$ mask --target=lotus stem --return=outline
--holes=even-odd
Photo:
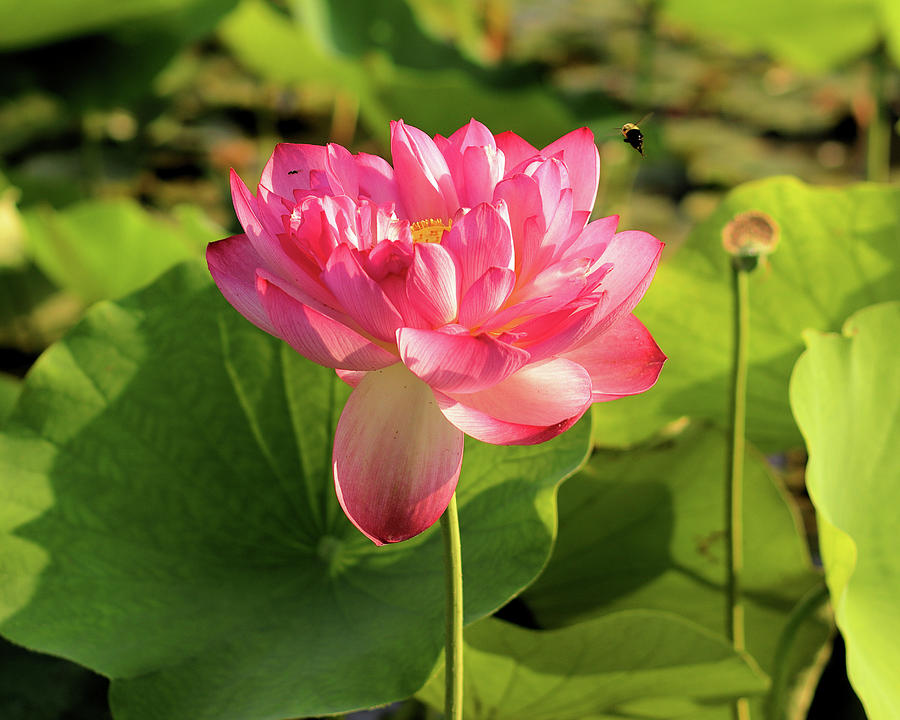
[[[441,518],[441,524],[444,546],[446,585],[446,617],[445,672],[446,687],[444,720],[461,720],[463,715],[463,611],[461,547],[456,496],[455,492]]]
[[[748,264],[736,256],[732,265],[734,290],[734,346],[731,403],[731,433],[729,447],[729,463],[725,489],[725,502],[727,595],[726,630],[735,651],[742,653],[745,649],[744,611],[741,587],[741,577],[743,569],[743,472],[744,468],[747,372],[747,351],[749,331],[749,301]],[[735,700],[732,713],[735,720],[750,720],[749,706],[746,697]]]

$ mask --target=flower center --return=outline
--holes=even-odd
[[[449,231],[452,225],[452,221],[433,218],[414,222],[410,226],[412,237],[414,242],[440,242],[445,231]]]

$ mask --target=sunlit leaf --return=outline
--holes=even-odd
[[[802,443],[788,404],[788,383],[793,364],[802,351],[802,332],[808,328],[834,332],[853,311],[872,303],[896,298],[900,277],[900,188],[865,184],[840,189],[811,187],[791,178],[773,178],[740,186],[731,192],[709,219],[698,226],[680,249],[661,265],[647,295],[635,310],[669,358],[656,386],[645,395],[596,406],[594,435],[602,441],[606,426],[621,435],[620,425],[641,412],[661,425],[683,415],[711,419],[724,428],[731,361],[733,310],[730,261],[721,244],[722,228],[738,213],[754,209],[769,214],[780,229],[781,240],[776,251],[750,276],[750,320],[748,398],[748,434],[764,451],[779,451]]]
[[[793,64],[802,69],[822,72],[869,51],[878,39],[882,21],[880,0],[797,0],[790,2],[775,0],[761,0],[752,4],[713,3],[706,0],[665,0],[662,9],[671,19],[704,35],[726,40],[729,45],[747,52],[766,51],[778,59]]]
[[[465,630],[464,716],[470,720],[582,720],[597,717],[672,717],[672,707],[692,699],[718,700],[764,692],[768,682],[751,660],[738,655],[722,638],[667,613],[635,610],[619,612],[559,630],[535,631],[487,618]],[[436,708],[442,706],[444,673],[439,673],[419,695]],[[648,700],[669,706],[668,715],[646,715]]]
[[[65,37],[97,31],[125,22],[143,21],[203,3],[209,0],[130,0],[126,2],[111,2],[107,0],[30,0],[26,3],[7,2],[0,4],[0,27],[4,28],[0,36],[0,48],[15,48],[43,43]],[[226,7],[230,4],[228,0],[219,0],[220,4]]]
[[[724,634],[726,611],[725,583],[724,497],[725,443],[722,434],[712,429],[691,429],[686,435],[659,447],[626,453],[597,452],[582,471],[562,485],[559,500],[559,536],[550,564],[523,597],[543,627],[560,627],[618,610],[645,608],[676,613],[717,633]],[[766,672],[790,688],[811,663],[827,637],[828,627],[814,616],[802,617],[794,635],[783,639],[793,608],[822,582],[812,570],[795,518],[761,458],[751,453],[746,462],[744,513],[745,566],[742,578],[745,598],[748,651]]]
[[[109,201],[87,201],[60,211],[45,208],[27,211],[24,215],[27,230],[29,251],[41,269],[60,286],[74,292],[86,302],[121,296],[142,286],[176,263],[201,255],[207,243],[223,237],[224,233],[210,224],[204,229],[191,214],[185,215],[182,223],[151,215],[132,200],[121,199]]]
[[[112,678],[111,701],[116,717],[169,720],[264,720],[339,712],[409,697],[427,680],[439,658],[444,636],[442,543],[437,526],[407,543],[377,548],[349,523],[335,500],[330,469],[332,432],[349,390],[331,371],[307,362],[281,342],[259,332],[225,303],[200,264],[176,268],[139,294],[94,306],[82,323],[37,362],[0,440],[0,524],[7,533],[0,544],[0,629],[10,639],[34,649],[66,657]],[[471,622],[502,606],[533,579],[547,559],[555,531],[555,487],[582,462],[589,444],[589,428],[583,423],[550,443],[531,447],[497,447],[468,442],[459,489],[467,620]]]
[[[897,361],[897,340],[900,335],[900,302],[872,306],[858,312],[845,323],[842,335],[811,332],[805,335],[808,351],[798,360],[791,382],[791,402],[810,454],[806,483],[818,513],[820,542],[829,590],[835,607],[836,621],[846,640],[848,675],[871,720],[888,720],[900,716],[900,686],[897,681],[897,670],[900,665],[900,617],[897,612],[897,599],[900,594],[900,557],[897,552],[900,523],[897,509],[900,504],[900,371]]]

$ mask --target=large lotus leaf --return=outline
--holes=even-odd
[[[16,48],[39,44],[71,36],[93,32],[127,22],[144,22],[200,4],[209,4],[209,0],[130,0],[126,2],[115,2],[108,0],[31,0],[27,3],[5,2],[0,4],[0,27],[4,28],[0,36],[0,48]],[[229,0],[218,0],[223,7],[229,6]]]
[[[725,633],[724,478],[726,447],[723,435],[714,429],[701,427],[659,447],[622,453],[597,451],[588,465],[561,488],[559,500],[559,537],[548,568],[522,597],[543,627],[557,627],[613,611],[640,608],[674,612],[719,634]],[[750,453],[746,463],[744,514],[745,569],[743,573],[748,651],[773,678],[778,695],[768,701],[780,707],[787,699],[784,691],[796,681],[827,638],[828,626],[813,616],[790,619],[792,611],[822,580],[811,570],[804,540],[799,534],[796,519],[762,458]]]
[[[373,136],[387,145],[390,120],[400,117],[432,134],[448,134],[469,121],[473,115],[496,132],[512,129],[537,145],[547,144],[575,127],[576,120],[564,103],[544,86],[529,68],[504,69],[502,73],[475,72],[469,67],[440,62],[433,70],[399,66],[387,55],[371,53],[359,59],[322,48],[329,43],[313,36],[312,28],[291,20],[258,0],[243,0],[219,27],[219,34],[226,46],[250,69],[267,79],[283,83],[299,83],[353,96],[359,103],[361,119]],[[374,26],[387,33],[397,33],[397,28],[383,20]],[[422,61],[423,68],[431,65],[430,61]]]
[[[200,264],[181,265],[138,294],[96,305],[70,334],[38,360],[0,439],[0,522],[6,532],[0,544],[0,628],[5,636],[30,648],[72,659],[112,678],[111,701],[117,719],[261,720],[338,712],[408,697],[427,680],[440,656],[444,632],[442,546],[437,526],[409,542],[379,548],[363,537],[340,512],[330,478],[331,437],[349,389],[330,371],[309,363],[280,342],[258,331],[226,304]],[[589,428],[584,423],[548,444],[508,448],[468,443],[459,489],[468,622],[494,611],[528,584],[546,561],[555,531],[555,487],[582,462],[589,444]]]
[[[868,307],[847,320],[842,335],[808,332],[805,337],[809,349],[798,361],[791,381],[791,402],[810,451],[806,485],[818,513],[820,542],[829,590],[835,609],[836,621],[846,640],[848,674],[871,720],[887,720],[900,717],[900,616],[897,611],[900,594],[900,556],[897,551],[900,532],[900,391],[900,367],[897,362],[897,341],[900,336],[900,301]]]
[[[717,209],[660,268],[637,312],[669,358],[656,386],[645,395],[594,406],[595,437],[602,443],[607,433],[620,438],[623,425],[640,413],[656,419],[658,426],[683,415],[710,419],[725,427],[731,359],[733,309],[730,259],[721,247],[721,230],[736,213],[756,209],[770,215],[780,227],[781,239],[777,249],[750,277],[750,332],[747,423],[749,436],[763,451],[779,451],[802,442],[789,408],[788,385],[793,365],[803,349],[802,332],[808,328],[835,332],[852,312],[875,302],[895,299],[900,282],[900,188],[866,183],[841,189],[812,187],[790,178],[776,178],[745,184],[730,193]]]
[[[222,21],[217,30],[218,36],[231,53],[244,65],[268,81],[314,87],[335,93],[348,94],[358,102],[361,120],[373,135],[387,143],[391,116],[376,97],[374,91],[377,76],[381,71],[382,63],[359,61],[325,52],[307,28],[281,13],[263,0],[241,0],[236,8]]]
[[[565,628],[547,631],[530,630],[487,617],[465,630],[464,671],[464,716],[469,720],[590,720],[603,713],[605,717],[671,718],[672,703],[692,705],[690,699],[720,700],[762,693],[769,683],[752,661],[739,655],[720,637],[668,613],[648,611],[623,611]],[[419,695],[435,707],[442,707],[444,672],[439,673]],[[667,715],[647,714],[651,704],[656,705]]]
[[[86,302],[118,297],[133,291],[152,280],[164,271],[181,261],[200,256],[207,243],[221,237],[222,232],[207,221],[205,226],[197,208],[182,206],[179,219],[155,217],[129,199],[87,201],[59,211],[43,208],[27,211],[24,215],[29,251],[42,271],[60,286],[75,293]]]
[[[21,381],[16,377],[0,371],[0,427],[10,413],[21,391]]]
[[[749,52],[762,50],[770,53],[776,58],[810,71],[825,71],[869,51],[875,44],[882,29],[881,7],[878,0],[795,0],[791,2],[776,0],[760,0],[751,4],[714,3],[707,0],[665,0],[662,7],[667,16],[704,34],[728,41],[731,45]]]

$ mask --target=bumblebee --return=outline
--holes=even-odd
[[[623,142],[629,145],[639,152],[642,157],[645,157],[643,149],[643,142],[644,136],[639,126],[645,122],[649,118],[652,113],[644,116],[641,120],[636,123],[632,122],[626,123],[622,126],[621,131],[623,138]]]

